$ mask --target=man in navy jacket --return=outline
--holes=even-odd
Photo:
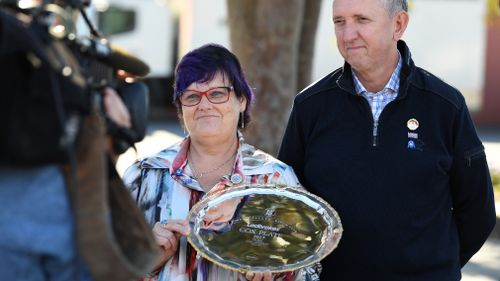
[[[495,224],[495,211],[492,186],[483,146],[477,135],[463,97],[459,91],[428,72],[414,65],[408,48],[401,38],[408,24],[407,0],[333,0],[333,19],[338,47],[346,62],[343,66],[302,91],[296,98],[279,153],[279,158],[292,166],[305,187],[329,201],[339,213],[344,227],[344,233],[338,248],[323,261],[322,280],[385,280],[423,280],[455,281],[461,278],[460,270],[484,243]]]

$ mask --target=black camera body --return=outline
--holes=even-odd
[[[144,137],[148,113],[148,90],[144,83],[120,81],[116,74],[119,66],[115,63],[122,58],[91,49],[99,44],[83,45],[71,32],[59,38],[50,32],[50,13],[42,6],[28,11],[18,9],[12,0],[0,0],[0,120],[4,121],[0,129],[0,165],[20,165],[24,166],[67,162],[70,153],[77,145],[83,119],[96,107],[100,108],[100,90],[106,86],[115,87],[131,114],[132,128],[126,130],[107,120],[108,130],[113,140],[115,151],[120,153]],[[57,4],[51,4],[53,8],[64,10],[81,10],[86,3],[77,0],[57,1]],[[86,39],[93,43],[99,39]]]

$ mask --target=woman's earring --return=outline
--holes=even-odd
[[[245,126],[244,121],[244,113],[242,112],[240,112],[241,116],[240,121],[241,119],[241,129],[244,129]]]

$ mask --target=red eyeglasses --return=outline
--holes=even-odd
[[[201,101],[202,97],[205,95],[209,102],[216,104],[221,104],[227,102],[229,99],[230,94],[233,89],[233,86],[219,86],[221,87],[216,87],[209,89],[206,91],[188,90],[184,90],[180,95],[179,100],[182,105],[189,107],[198,105]]]

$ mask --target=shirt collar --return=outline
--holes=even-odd
[[[203,191],[203,190],[197,181],[189,175],[185,173],[188,162],[188,153],[191,141],[189,136],[183,140],[179,146],[179,150],[172,163],[170,170],[170,174],[173,179],[180,182],[184,185],[196,190]],[[238,143],[236,157],[233,167],[231,177],[224,176],[221,180],[210,192],[218,191],[227,187],[237,185],[242,183],[244,179],[243,166],[243,156],[242,145],[244,142],[243,135],[238,130]]]
[[[402,58],[400,53],[398,50],[398,63],[389,80],[382,91],[379,92],[382,92],[387,89],[391,90],[395,93],[397,93],[399,89],[400,75],[401,70],[402,66]],[[358,95],[360,95],[364,93],[369,93],[359,80],[354,70],[352,69],[351,68],[354,84],[355,90]]]

